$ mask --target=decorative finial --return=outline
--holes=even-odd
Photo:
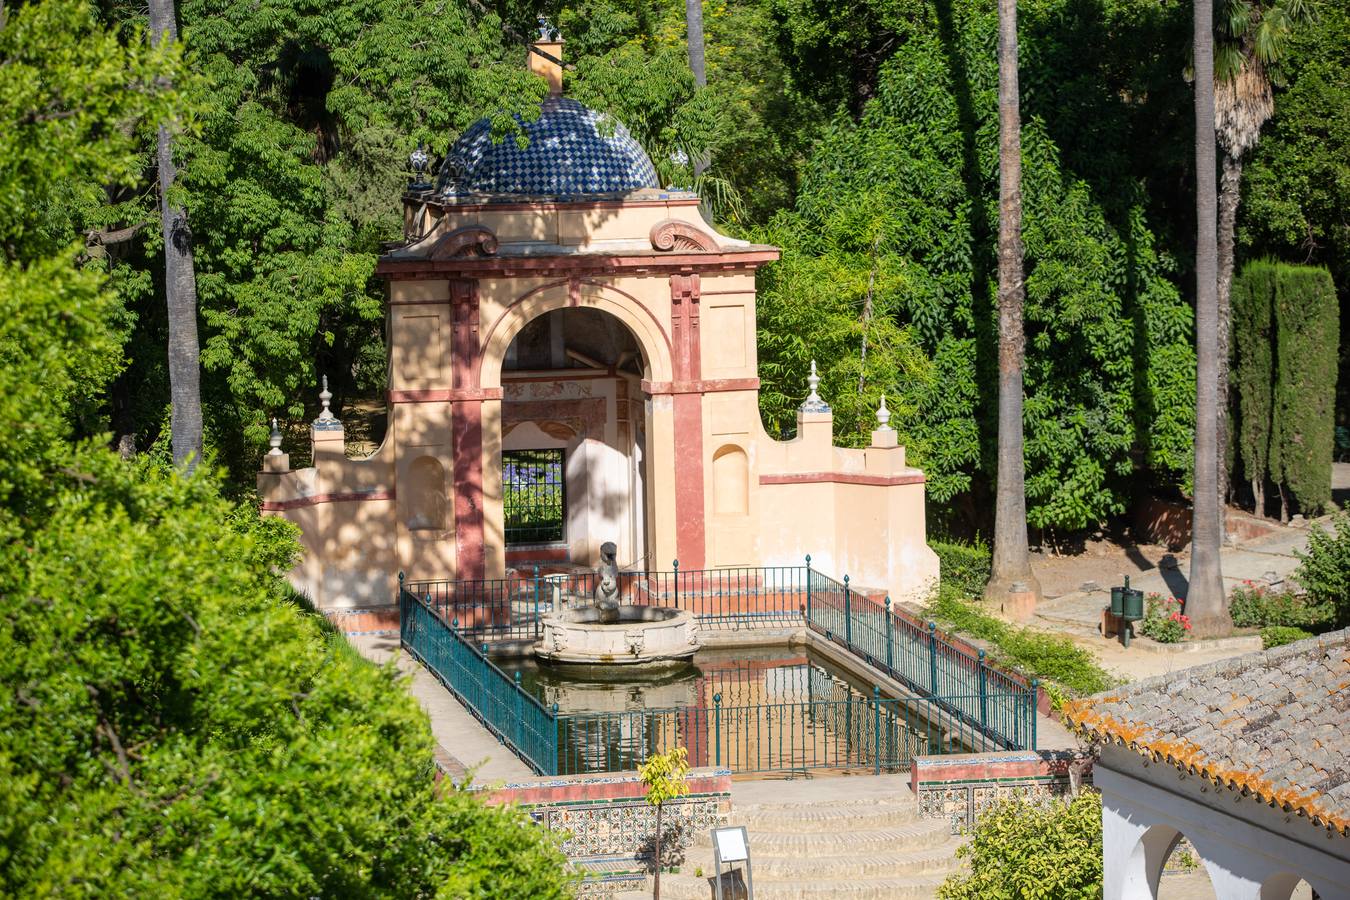
[[[559,30],[551,24],[546,16],[540,15],[537,19],[539,31],[538,40],[548,42],[554,42],[559,40],[560,34]]]
[[[408,186],[413,190],[428,190],[431,186],[426,180],[426,174],[430,161],[430,156],[425,150],[423,142],[419,141],[417,148],[409,155],[409,164],[415,176]]]
[[[812,413],[830,413],[830,407],[818,394],[818,386],[820,379],[817,373],[816,361],[812,359],[810,366],[810,373],[808,377],[809,392],[808,396],[799,409],[803,412]]]
[[[878,430],[883,431],[890,431],[889,421],[892,416],[886,405],[884,392],[881,397],[880,405],[876,413],[876,418],[879,424]]]
[[[274,416],[271,420],[271,432],[269,441],[270,449],[268,455],[275,456],[283,455],[281,450],[282,438],[282,434],[279,429],[277,420]]]
[[[319,421],[330,421],[335,418],[330,409],[330,405],[332,394],[329,389],[326,375],[322,375],[322,387],[319,397],[322,406],[322,410],[319,416]]]
[[[320,430],[334,430],[341,429],[341,423],[333,414],[329,407],[333,395],[329,390],[326,374],[322,378],[322,389],[319,395],[322,409],[318,417],[313,423],[314,427]]]

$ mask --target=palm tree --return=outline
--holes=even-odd
[[[1222,540],[1221,501],[1218,478],[1219,356],[1217,277],[1215,93],[1213,71],[1214,36],[1212,0],[1195,0],[1193,15],[1195,110],[1195,162],[1197,185],[1196,322],[1197,360],[1197,382],[1192,556],[1186,608],[1195,636],[1211,636],[1231,631],[1232,623],[1228,612],[1221,570],[1220,549]]]
[[[192,471],[201,456],[203,444],[197,317],[197,301],[191,232],[185,210],[173,202],[171,194],[176,177],[170,123],[160,123],[157,137],[157,154],[166,273],[165,284],[168,319],[168,349],[171,396],[171,437],[173,462]],[[148,0],[152,39],[157,47],[165,41],[178,41],[174,0]]]
[[[1295,24],[1311,19],[1311,10],[1304,0],[1278,0],[1267,6],[1245,0],[1224,0],[1219,19],[1220,40],[1216,49],[1214,109],[1218,143],[1223,152],[1222,171],[1218,201],[1218,266],[1217,281],[1219,350],[1218,409],[1218,481],[1221,497],[1227,497],[1230,488],[1227,461],[1228,433],[1228,370],[1231,329],[1230,291],[1234,266],[1234,236],[1244,156],[1258,143],[1262,126],[1274,113],[1273,85],[1283,84],[1280,62]]]
[[[999,600],[1018,582],[1039,598],[1041,588],[1030,567],[1025,500],[1023,434],[1023,374],[1025,341],[1022,317],[1024,293],[1021,192],[1020,128],[1016,0],[999,0],[999,136],[1000,182],[998,254],[999,370],[997,487],[992,574],[985,592],[986,599]]]
[[[687,47],[690,65],[697,86],[701,88],[706,87],[707,82],[706,73],[705,44],[702,11],[702,0],[685,0],[687,33]],[[700,154],[693,159],[693,171],[696,178],[702,175],[709,165],[706,155]]]

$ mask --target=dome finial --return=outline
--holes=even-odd
[[[271,418],[271,431],[269,441],[270,448],[268,455],[273,456],[278,456],[282,455],[281,447],[282,441],[282,434],[278,426],[278,422],[275,416]]]

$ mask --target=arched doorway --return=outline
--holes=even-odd
[[[647,414],[649,397],[641,389],[649,364],[640,341],[616,315],[599,308],[569,305],[540,312],[517,329],[501,357],[500,447],[496,458],[486,462],[500,473],[503,542],[507,568],[544,563],[595,564],[602,543],[614,541],[622,567],[649,567]]]

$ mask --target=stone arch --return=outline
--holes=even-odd
[[[1266,879],[1262,884],[1260,890],[1260,900],[1306,900],[1310,900],[1312,893],[1310,883],[1298,875],[1290,872],[1281,872]],[[1295,890],[1304,889],[1296,896]]]
[[[561,281],[532,290],[516,300],[489,328],[480,363],[479,384],[483,390],[500,389],[503,363],[508,349],[515,336],[531,321],[548,312],[573,306],[595,309],[611,314],[628,328],[642,349],[645,379],[651,382],[670,382],[673,376],[672,352],[668,336],[660,321],[637,299],[610,286],[588,281],[571,282]]]
[[[714,515],[738,516],[749,515],[749,462],[747,452],[739,444],[725,444],[714,452],[712,464],[713,509]]]
[[[1205,838],[1186,834],[1169,824],[1155,824],[1142,834],[1136,842],[1129,858],[1128,871],[1122,900],[1166,900],[1166,891],[1160,893],[1163,872],[1170,857],[1184,837],[1190,840],[1195,849],[1200,867],[1205,873],[1211,885],[1216,888],[1223,882],[1212,869],[1212,855],[1206,851]]]
[[[407,487],[408,498],[407,505],[408,514],[407,527],[414,531],[443,531],[446,527],[446,492],[445,471],[441,462],[431,456],[422,456],[412,461],[408,468]]]

